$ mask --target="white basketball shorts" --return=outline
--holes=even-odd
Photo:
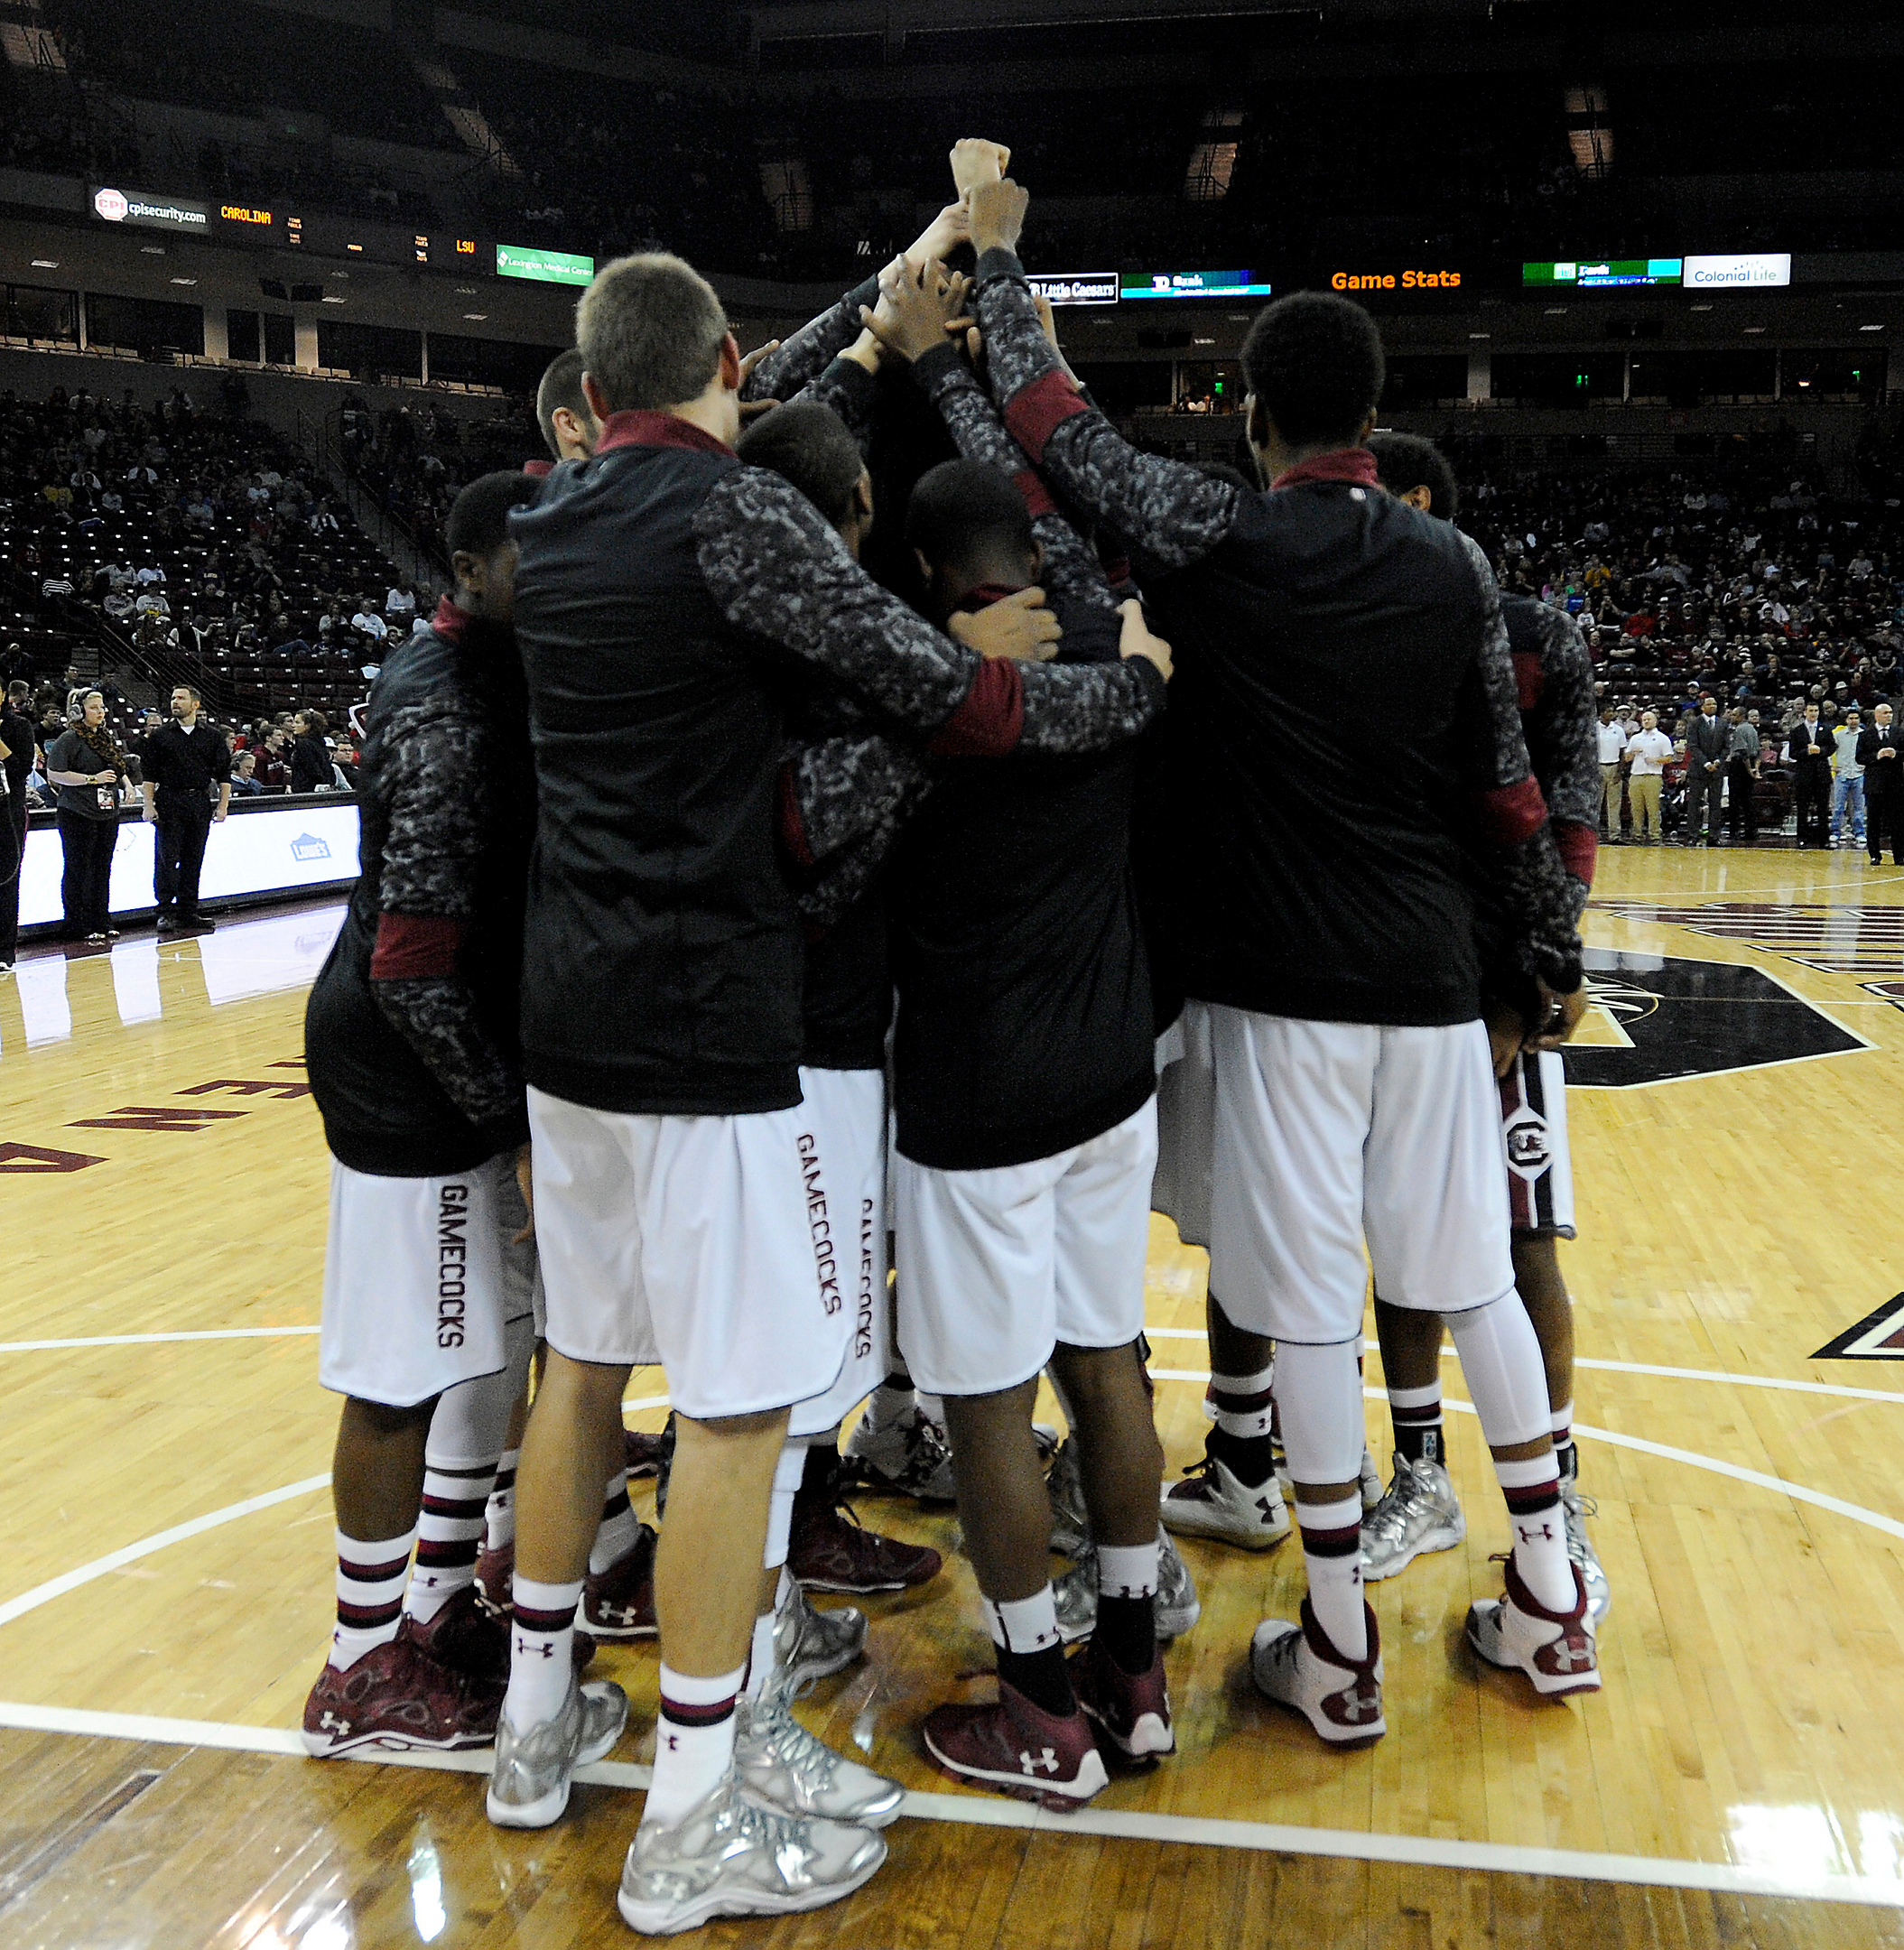
[[[1216,1093],[1211,1284],[1237,1326],[1293,1343],[1333,1344],[1361,1334],[1369,1265],[1382,1299],[1402,1306],[1453,1314],[1488,1305],[1513,1290],[1498,1097],[1485,1029],[1480,1021],[1448,1026],[1384,1026],[1292,1019],[1211,1006]]]
[[[673,1407],[695,1420],[778,1410],[830,1388],[840,1374],[850,1322],[857,1226],[836,1212],[819,1134],[802,1106],[766,1113],[694,1117],[618,1113],[576,1104],[531,1087],[528,1093],[537,1238],[546,1295],[546,1341],[571,1360],[618,1367],[661,1362]]]
[[[367,1401],[401,1407],[424,1401],[460,1383],[499,1371],[507,1364],[506,1327],[532,1312],[536,1249],[513,1240],[526,1221],[511,1152],[498,1155],[467,1173],[431,1178],[376,1176],[357,1172],[333,1159],[320,1337],[320,1380],[325,1388]]]
[[[1510,1221],[1514,1232],[1574,1239],[1576,1229],[1566,1110],[1565,1070],[1561,1053],[1551,1050],[1519,1055],[1499,1086],[1502,1136],[1506,1150]]]
[[[892,1338],[887,1273],[887,1119],[886,1077],[883,1070],[841,1071],[802,1067],[803,1111],[826,1163],[826,1180],[847,1315],[847,1339],[839,1374],[831,1388],[793,1407],[789,1433],[793,1438],[822,1435],[831,1431],[875,1388],[889,1370]]]
[[[1111,1348],[1134,1341],[1142,1330],[1150,1193],[1156,1148],[1155,1099],[1128,1119],[1082,1145],[1036,1162],[983,1170],[943,1171],[899,1156],[894,1190],[898,1277],[897,1337],[916,1385],[931,1394],[969,1396],[1001,1392],[1038,1374],[1057,1344]]]
[[[1173,1219],[1184,1243],[1209,1248],[1210,1236],[1215,1087],[1208,1005],[1188,999],[1176,1023],[1158,1039],[1157,1159],[1151,1198],[1153,1208]]]

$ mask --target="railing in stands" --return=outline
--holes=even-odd
[[[443,586],[446,569],[421,546],[413,534],[384,508],[367,486],[352,472],[345,457],[340,434],[341,405],[318,421],[300,407],[297,413],[299,447],[339,493],[362,528],[390,560],[396,563],[420,592],[435,592]]]

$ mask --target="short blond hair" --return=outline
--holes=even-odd
[[[667,253],[627,255],[603,266],[577,304],[577,342],[586,371],[593,376],[609,411],[659,410],[698,399],[718,371],[728,327],[723,306],[711,285],[683,260]]]

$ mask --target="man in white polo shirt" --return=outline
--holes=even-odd
[[[1660,797],[1664,767],[1673,752],[1673,741],[1658,729],[1658,713],[1649,710],[1642,714],[1639,731],[1626,743],[1625,757],[1630,768],[1629,793],[1633,822],[1632,840],[1635,844],[1660,844]]]
[[[1611,840],[1619,840],[1621,803],[1621,764],[1629,736],[1611,704],[1600,710],[1598,731],[1598,758],[1602,784],[1600,812],[1602,829]]]

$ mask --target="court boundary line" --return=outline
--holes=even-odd
[[[1904,1390],[1882,1390],[1786,1378],[1752,1376],[1663,1365],[1575,1357],[1575,1369],[1710,1382],[1778,1391],[1816,1394],[1851,1399],[1866,1399],[1904,1405]],[[1146,1337],[1206,1341],[1206,1329],[1147,1328]],[[1442,1360],[1459,1360],[1454,1348],[1443,1348]],[[1153,1369],[1154,1376],[1166,1371]]]
[[[96,1347],[162,1344],[234,1340],[312,1336],[321,1332],[319,1324],[143,1332],[90,1337],[67,1337],[0,1342],[0,1355],[33,1351],[77,1350]]]
[[[1060,1814],[1004,1797],[907,1791],[901,1815],[953,1825],[1008,1828],[1045,1834],[1122,1839],[1347,1860],[1876,1907],[1904,1908],[1904,1880],[1853,1874],[1791,1876],[1746,1865],[1537,1846],[1099,1808]],[[18,1731],[135,1741],[306,1760],[299,1734],[293,1730],[0,1702],[0,1725]],[[492,1756],[482,1753],[364,1754],[348,1759],[472,1775],[489,1773]],[[608,1761],[576,1769],[576,1781],[634,1791],[646,1788],[651,1770],[635,1764]]]
[[[1576,1357],[1576,1369],[1726,1384],[1779,1391],[1817,1394],[1843,1398],[1885,1401],[1904,1405],[1904,1390],[1879,1390],[1785,1378],[1751,1376],[1671,1366]],[[317,1335],[321,1327],[311,1325],[181,1331],[91,1337],[76,1337],[0,1342],[0,1354],[102,1347]],[[1146,1326],[1144,1332],[1148,1339],[1207,1340],[1206,1330]],[[623,1403],[626,1410],[666,1405],[665,1396]],[[1458,1359],[1453,1348],[1442,1350],[1443,1360]]]

